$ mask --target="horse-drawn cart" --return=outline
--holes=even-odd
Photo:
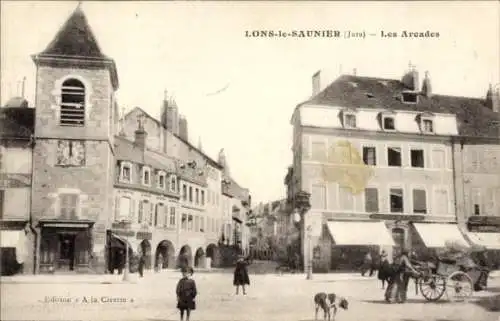
[[[428,301],[438,301],[444,294],[451,301],[462,301],[466,300],[472,296],[474,291],[484,290],[487,285],[489,270],[474,263],[470,256],[470,253],[464,253],[461,257],[456,259],[444,258],[438,258],[437,263],[429,262],[421,262],[414,267],[422,274],[417,279],[420,292]]]

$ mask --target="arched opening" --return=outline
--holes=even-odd
[[[84,126],[85,122],[85,88],[84,84],[80,81],[72,78],[67,80],[63,82],[61,90],[60,120],[60,125],[73,126]]]
[[[130,243],[127,246],[124,239],[116,237],[111,237],[110,242],[108,245],[109,250],[108,265],[108,271],[112,274],[114,274],[115,269],[120,275],[125,267],[126,263],[126,248],[128,248],[129,266],[129,270],[132,271],[135,263],[134,259],[134,255],[135,251]]]
[[[195,254],[194,262],[194,266],[198,268],[206,267],[205,266],[205,252],[202,247],[198,248]]]
[[[218,249],[216,245],[212,243],[208,245],[205,252],[206,254],[207,264],[206,262],[207,267],[214,267],[218,266],[218,261],[217,256],[218,258],[217,251]]]
[[[401,249],[405,247],[405,230],[401,228],[396,228],[392,229],[392,236],[395,243],[395,254],[399,253]]]
[[[181,247],[178,258],[177,262],[177,266],[180,268],[186,267],[188,266],[192,266],[192,260],[193,254],[192,256],[192,251],[189,245],[185,245]]]
[[[151,251],[151,245],[149,241],[148,240],[144,240],[140,243],[139,248],[139,255],[144,255],[145,259],[145,263],[144,268],[147,269],[151,269],[151,261],[152,256]]]
[[[156,249],[155,258],[155,268],[162,269],[175,268],[175,249],[171,241],[166,240],[162,240],[158,245]]]

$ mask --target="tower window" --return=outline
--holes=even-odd
[[[67,79],[62,85],[61,95],[60,116],[60,124],[66,126],[85,126],[85,87],[79,80],[75,79]]]

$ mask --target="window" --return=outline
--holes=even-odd
[[[339,187],[339,197],[340,209],[350,211],[354,210],[354,197],[350,188],[344,187]]]
[[[201,190],[201,205],[204,206],[205,204],[205,191],[203,190]]]
[[[67,193],[69,194],[61,194],[59,195],[60,205],[60,214],[62,218],[69,219],[74,219],[77,217],[78,199],[78,194],[71,194]]]
[[[207,231],[209,232],[213,232],[212,224],[212,220],[214,219],[210,218],[207,218]]]
[[[170,180],[170,191],[173,192],[177,192],[177,177],[175,175],[171,175]]]
[[[379,212],[378,190],[377,188],[366,188],[365,191],[365,212],[369,213],[378,212]]]
[[[150,169],[147,167],[143,167],[142,176],[144,186],[145,185],[150,185]]]
[[[435,211],[434,211],[436,216],[437,215],[446,216],[450,214],[449,211],[449,199],[448,192],[446,189],[442,188],[440,189],[435,190],[434,207]]]
[[[446,167],[445,160],[445,151],[441,149],[436,149],[432,150],[432,162],[433,168],[438,169],[442,169]]]
[[[183,184],[182,187],[182,197],[185,202],[187,199],[187,188],[186,184]]]
[[[311,204],[312,208],[317,209],[326,209],[326,189],[324,185],[315,184],[312,187]]]
[[[403,201],[404,203],[403,194],[403,190],[399,188],[392,188],[394,189],[390,189],[390,212],[395,213],[402,213],[404,210]]]
[[[146,222],[149,212],[150,206],[149,207],[149,202],[146,200],[144,200],[139,203],[138,218],[138,223],[140,224],[144,222]]]
[[[85,126],[85,87],[79,80],[75,79],[69,79],[63,82],[61,90],[60,122],[61,125],[70,126]]]
[[[212,196],[212,191],[210,190],[208,190],[207,193],[207,202],[208,204],[212,204],[211,201],[212,203],[211,194]]]
[[[386,130],[395,130],[395,121],[394,117],[386,116],[384,117],[383,118],[383,129]]]
[[[485,214],[488,215],[495,216],[496,200],[496,188],[488,188],[486,191],[485,209]]]
[[[418,94],[415,92],[402,92],[402,101],[403,103],[416,104],[418,101]]]
[[[124,162],[122,162],[121,165],[121,172],[120,179],[121,181],[130,183],[131,181],[131,164]]]
[[[183,213],[182,216],[181,225],[181,229],[186,230],[187,230],[187,214]]]
[[[194,231],[197,232],[198,232],[200,228],[199,223],[200,223],[199,218],[200,217],[196,215],[195,217],[194,215]]]
[[[474,188],[472,191],[472,197],[473,211],[474,215],[480,215],[482,214],[482,210],[481,194],[481,190],[478,188]]]
[[[192,231],[193,229],[193,215],[188,215],[188,223],[187,227],[189,231]]]
[[[158,188],[163,189],[165,188],[165,176],[166,176],[164,172],[160,171],[157,175],[158,179]]]
[[[197,187],[195,190],[195,202],[198,206],[199,202],[199,190]]]
[[[160,224],[160,214],[161,216],[164,212],[164,204],[162,203],[157,203],[155,207],[154,222],[154,226],[159,226]]]
[[[204,217],[200,217],[200,226],[199,230],[200,232],[204,232],[205,230],[205,222]]]
[[[389,147],[388,150],[388,166],[390,166],[401,167],[402,163],[401,150],[401,148],[395,147]]]
[[[153,203],[150,203],[150,205],[148,209],[149,213],[148,225],[153,226],[153,222],[155,207]]]
[[[344,115],[344,126],[347,128],[356,128],[356,115],[354,114],[348,113]]]
[[[170,207],[170,217],[169,222],[170,226],[175,226],[176,224],[176,214],[175,207]]]
[[[130,216],[131,210],[131,199],[128,197],[122,197],[120,198],[119,209],[119,216],[117,219],[118,221],[125,220]]]
[[[422,168],[424,167],[424,162],[425,164],[424,157],[424,150],[420,149],[411,149],[410,153],[411,159],[411,167]]]
[[[189,202],[191,202],[192,204],[193,200],[193,190],[192,186],[189,186]]]
[[[317,161],[322,161],[326,160],[326,150],[325,143],[323,142],[313,141],[312,144],[312,160]]]
[[[422,122],[422,131],[425,133],[433,133],[434,131],[433,124],[433,120],[429,119],[423,119]]]
[[[374,147],[363,147],[363,158],[364,164],[374,166],[376,165],[376,148]]]
[[[426,191],[422,189],[414,189],[413,192],[413,211],[414,213],[423,214],[427,214],[427,210]]]

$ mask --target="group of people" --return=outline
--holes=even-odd
[[[197,290],[195,281],[192,278],[194,271],[192,267],[186,265],[181,268],[182,277],[178,282],[176,289],[177,301],[177,308],[180,312],[180,317],[181,321],[184,320],[184,316],[186,316],[186,321],[189,321],[191,312],[196,309],[195,299],[197,295]],[[245,296],[246,294],[245,286],[250,284],[250,281],[247,267],[249,263],[248,259],[241,255],[237,259],[233,275],[233,284],[236,288],[236,294],[238,296],[240,285]]]
[[[361,275],[363,276],[368,272],[371,277],[377,269],[378,270],[377,277],[382,283],[382,289],[385,289],[384,299],[391,304],[393,302],[404,303],[407,298],[408,285],[411,278],[416,279],[420,274],[411,262],[409,250],[402,249],[395,255],[392,264],[389,260],[387,253],[383,250],[380,254],[379,260],[374,260],[370,252],[365,255],[361,269]],[[387,288],[384,287],[387,282]]]

